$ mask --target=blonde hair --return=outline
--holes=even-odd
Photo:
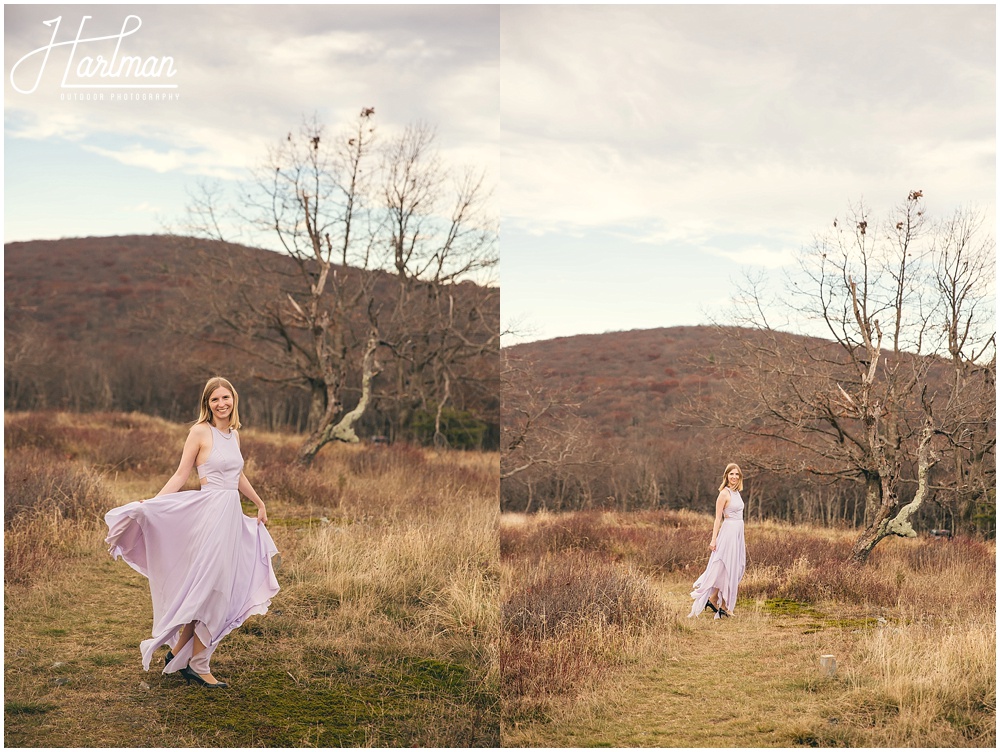
[[[743,475],[742,471],[736,463],[729,463],[726,467],[723,477],[721,486],[719,488],[720,492],[728,487],[728,476],[731,470],[735,469],[739,471],[740,477],[739,485],[737,491],[743,491]]]
[[[204,388],[200,403],[200,414],[197,423],[206,422],[213,426],[212,413],[209,407],[209,399],[212,393],[217,389],[221,387],[226,389],[233,395],[233,407],[230,419],[230,428],[237,431],[241,426],[238,413],[238,404],[239,400],[237,391],[228,380],[222,377],[217,376],[208,380]]]

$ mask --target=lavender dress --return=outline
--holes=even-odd
[[[153,637],[140,643],[144,669],[148,671],[154,651],[163,645],[175,643],[183,626],[196,620],[195,632],[206,649],[199,657],[199,664],[207,669],[209,659],[223,637],[252,615],[265,613],[279,588],[270,559],[278,551],[265,526],[242,512],[237,487],[244,463],[235,435],[225,435],[212,425],[213,446],[207,461],[196,468],[204,484],[200,490],[172,493],[141,502],[134,501],[109,511],[104,518],[110,530],[106,541],[115,560],[120,556],[133,568],[148,578],[153,605]],[[165,674],[185,668],[191,658],[194,640],[190,640],[164,669]]]
[[[694,584],[694,590],[690,593],[694,601],[689,617],[698,616],[705,608],[707,602],[715,590],[719,590],[728,612],[732,613],[736,603],[738,587],[744,573],[746,561],[743,514],[744,503],[738,491],[730,490],[731,496],[724,510],[722,523],[716,541],[716,550],[712,552],[705,571]]]

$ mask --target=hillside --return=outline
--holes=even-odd
[[[586,450],[578,450],[564,464],[544,465],[504,481],[501,497],[504,510],[521,511],[590,508],[682,508],[708,512],[712,508],[723,469],[728,461],[739,461],[748,477],[748,515],[793,521],[856,526],[864,523],[864,499],[860,485],[852,482],[826,483],[810,475],[779,476],[756,467],[750,438],[726,431],[708,428],[699,408],[719,404],[731,389],[726,379],[740,380],[744,374],[734,367],[725,338],[734,331],[705,326],[690,326],[572,336],[521,344],[504,349],[505,357],[526,367],[537,381],[539,391],[555,400],[574,404],[588,443]],[[778,333],[779,347],[788,353],[837,351],[834,345],[819,339]],[[920,511],[926,527],[953,527],[957,511],[936,502]],[[935,360],[929,377],[932,387],[945,393],[944,372]],[[914,486],[904,482],[902,490],[912,496]]]
[[[517,345],[507,349],[508,354],[531,361],[550,388],[578,396],[582,401],[579,413],[593,422],[596,432],[603,437],[652,434],[675,436],[685,432],[677,426],[679,416],[675,413],[687,394],[720,388],[722,372],[711,363],[722,344],[721,334],[710,327],[689,326],[562,337]]]
[[[226,301],[232,286],[215,262],[235,259],[261,291],[274,291],[295,268],[292,259],[269,251],[222,243],[169,236],[122,236],[11,243],[5,246],[5,403],[9,409],[43,409],[47,408],[136,410],[174,419],[190,419],[192,392],[209,376],[220,372],[230,377],[247,399],[248,415],[271,428],[302,428],[308,405],[302,389],[278,388],[269,381],[285,375],[259,358],[260,344],[239,333],[234,333],[219,324],[213,301]],[[496,362],[487,356],[469,365],[467,371],[475,376],[455,390],[452,407],[470,412],[489,425],[488,436],[498,432],[498,407],[492,382]],[[399,398],[388,379],[383,379],[372,413],[367,417],[366,433],[393,433],[392,413]],[[389,300],[388,274],[372,272],[384,300]],[[470,291],[476,286],[464,282],[455,289]]]

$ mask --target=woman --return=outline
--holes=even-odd
[[[695,583],[691,596],[694,601],[689,617],[698,616],[706,607],[714,611],[716,619],[730,616],[736,604],[738,587],[744,573],[746,560],[743,515],[744,503],[740,495],[743,488],[743,476],[738,464],[730,463],[726,468],[716,505],[716,512],[711,541],[709,547],[712,551],[706,570]]]
[[[264,504],[244,474],[239,442],[238,393],[227,380],[217,376],[206,383],[200,403],[200,417],[188,434],[177,470],[153,499],[133,502],[107,512],[109,551],[116,560],[119,556],[148,579],[153,603],[153,637],[140,643],[144,669],[148,671],[154,651],[164,645],[169,645],[163,673],[181,672],[185,679],[213,688],[227,687],[211,674],[209,660],[223,637],[254,614],[264,614],[279,589],[270,559],[278,551],[265,527],[267,516]],[[202,490],[180,491],[196,466]],[[240,492],[257,506],[256,518],[244,515],[240,503]]]

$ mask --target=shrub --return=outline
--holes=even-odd
[[[247,473],[255,488],[270,508],[270,501],[274,500],[284,505],[303,507],[318,506],[325,509],[339,505],[346,480],[343,474],[333,477],[322,473],[315,467],[306,468],[295,464],[283,465],[272,463],[266,472],[259,469],[255,461],[252,465],[248,462]]]
[[[347,467],[355,476],[374,477],[383,475],[392,471],[419,472],[426,463],[423,451],[416,447],[405,444],[394,444],[390,446],[368,446],[361,450],[350,454],[347,459]]]
[[[124,431],[110,427],[77,426],[64,428],[67,449],[71,456],[87,460],[99,469],[120,472],[137,471],[152,475],[170,474],[175,470],[179,461],[183,444],[183,438],[169,434],[159,429],[133,428]]]
[[[76,463],[55,457],[36,448],[23,448],[6,452],[5,463],[4,575],[6,585],[29,584],[58,567],[62,561],[90,547],[103,513],[117,503],[109,489],[100,476]]]
[[[26,447],[32,447],[43,448],[58,452],[65,449],[65,435],[61,427],[57,425],[57,414],[48,412],[31,412],[5,416],[4,437],[4,445],[6,451]]]
[[[603,626],[633,627],[652,625],[663,616],[662,604],[650,584],[635,572],[620,565],[600,561],[592,557],[573,555],[547,561],[531,573],[524,584],[501,607],[502,630],[532,639],[543,639],[560,635],[580,624],[587,622]]]
[[[116,503],[110,490],[99,475],[78,463],[58,457],[37,448],[23,448],[6,452],[4,472],[4,517],[5,529],[9,529],[20,518],[40,512],[47,513],[54,512],[64,518],[78,520],[99,520],[105,512]]]

